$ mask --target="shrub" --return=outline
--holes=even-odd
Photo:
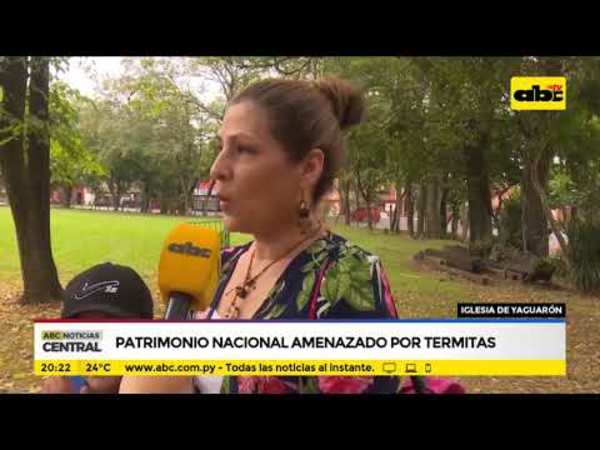
[[[499,233],[499,238],[503,245],[517,248],[518,249],[522,248],[522,225],[521,218],[522,212],[520,196],[518,194],[512,196],[503,202],[502,209],[499,215],[498,223]]]
[[[600,289],[600,224],[578,220],[571,220],[567,229],[567,235],[569,242],[567,253],[570,264],[569,274],[572,281],[579,290],[586,292],[595,291]]]

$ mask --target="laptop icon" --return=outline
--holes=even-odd
[[[417,371],[416,364],[414,363],[407,363],[406,366],[406,373],[416,373]]]
[[[396,372],[397,368],[397,364],[394,362],[384,362],[383,365],[383,371],[387,373],[391,373]]]

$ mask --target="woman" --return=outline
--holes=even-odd
[[[211,174],[224,216],[225,226],[230,230],[254,235],[253,242],[222,252],[223,274],[213,302],[204,317],[231,320],[393,318],[397,316],[389,285],[378,258],[327,230],[321,221],[321,200],[330,189],[343,158],[343,131],[361,121],[364,115],[364,100],[360,92],[342,80],[330,78],[315,82],[280,80],[265,80],[252,85],[239,94],[228,106],[219,135],[220,151],[211,169]],[[226,377],[220,388],[221,392],[246,393],[338,392],[343,393],[376,392],[397,392],[399,385],[397,377]],[[166,377],[148,378],[125,378],[120,392],[192,392],[204,389],[203,378]]]

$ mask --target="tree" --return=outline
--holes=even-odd
[[[86,121],[88,142],[100,156],[108,172],[107,184],[117,201],[122,193],[133,186],[139,187],[142,193],[142,210],[147,211],[151,200],[159,200],[162,213],[172,213],[185,214],[192,206],[191,197],[198,180],[206,176],[214,157],[212,138],[216,131],[216,124],[213,118],[197,106],[198,99],[182,78],[186,68],[178,61],[153,58],[143,58],[127,61],[124,75],[106,82],[102,99],[95,110],[87,111],[96,119]]]
[[[520,154],[522,163],[522,182],[523,246],[525,250],[541,257],[548,255],[548,242],[549,228],[556,238],[566,256],[567,244],[563,236],[564,228],[553,216],[548,195],[549,191],[550,177],[556,165],[556,158],[562,158],[564,167],[575,169],[572,173],[576,174],[577,168],[593,165],[594,155],[597,155],[598,135],[594,126],[595,107],[600,98],[597,80],[599,68],[597,59],[552,58],[529,57],[524,59],[521,70],[525,74],[545,73],[551,76],[566,76],[570,80],[569,95],[569,106],[566,111],[540,111],[537,115],[527,111],[515,114],[514,120],[517,124]]]
[[[199,110],[206,114],[218,124],[222,122],[226,104],[234,98],[241,90],[267,73],[273,70],[274,61],[257,61],[258,58],[238,57],[201,57],[187,60],[183,72],[189,76],[195,76],[215,84],[219,90],[220,97],[208,103],[193,96],[194,103]]]
[[[492,229],[492,215],[490,187],[495,168],[492,164],[493,159],[508,158],[504,146],[498,146],[494,134],[506,124],[507,94],[510,77],[517,69],[519,60],[514,58],[466,58],[440,59],[426,58],[419,61],[419,65],[432,84],[432,106],[438,106],[437,114],[439,127],[446,130],[445,136],[454,140],[453,147],[457,157],[453,166],[457,174],[464,174],[467,186],[470,239],[472,242],[490,237]]]
[[[385,157],[389,143],[379,124],[380,113],[374,100],[371,105],[371,118],[365,123],[351,131],[346,148],[349,171],[354,175],[358,191],[366,203],[369,230],[373,228],[371,209],[377,201],[377,197],[381,188],[387,184],[389,174],[380,166]]]
[[[50,59],[41,57],[1,57],[0,62],[0,84],[4,93],[0,113],[0,165],[7,184],[7,192],[16,231],[24,290],[22,298],[23,303],[37,303],[61,299],[62,291],[52,253],[50,234],[50,151],[49,106]]]
[[[51,124],[50,131],[50,154],[51,186],[62,189],[64,193],[64,207],[70,207],[73,187],[84,184],[94,178],[103,176],[105,172],[95,155],[85,148],[82,144],[78,110],[79,104],[86,101],[77,92],[70,89],[64,83],[56,82],[51,84],[50,93],[50,120]]]

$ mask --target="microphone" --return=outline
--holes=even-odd
[[[204,310],[209,306],[216,290],[220,272],[220,261],[221,239],[218,231],[201,225],[181,224],[174,228],[166,238],[160,257],[158,273],[158,283],[161,295],[162,301],[167,304],[167,308],[164,319],[171,320],[185,320],[191,309],[198,310]]]

